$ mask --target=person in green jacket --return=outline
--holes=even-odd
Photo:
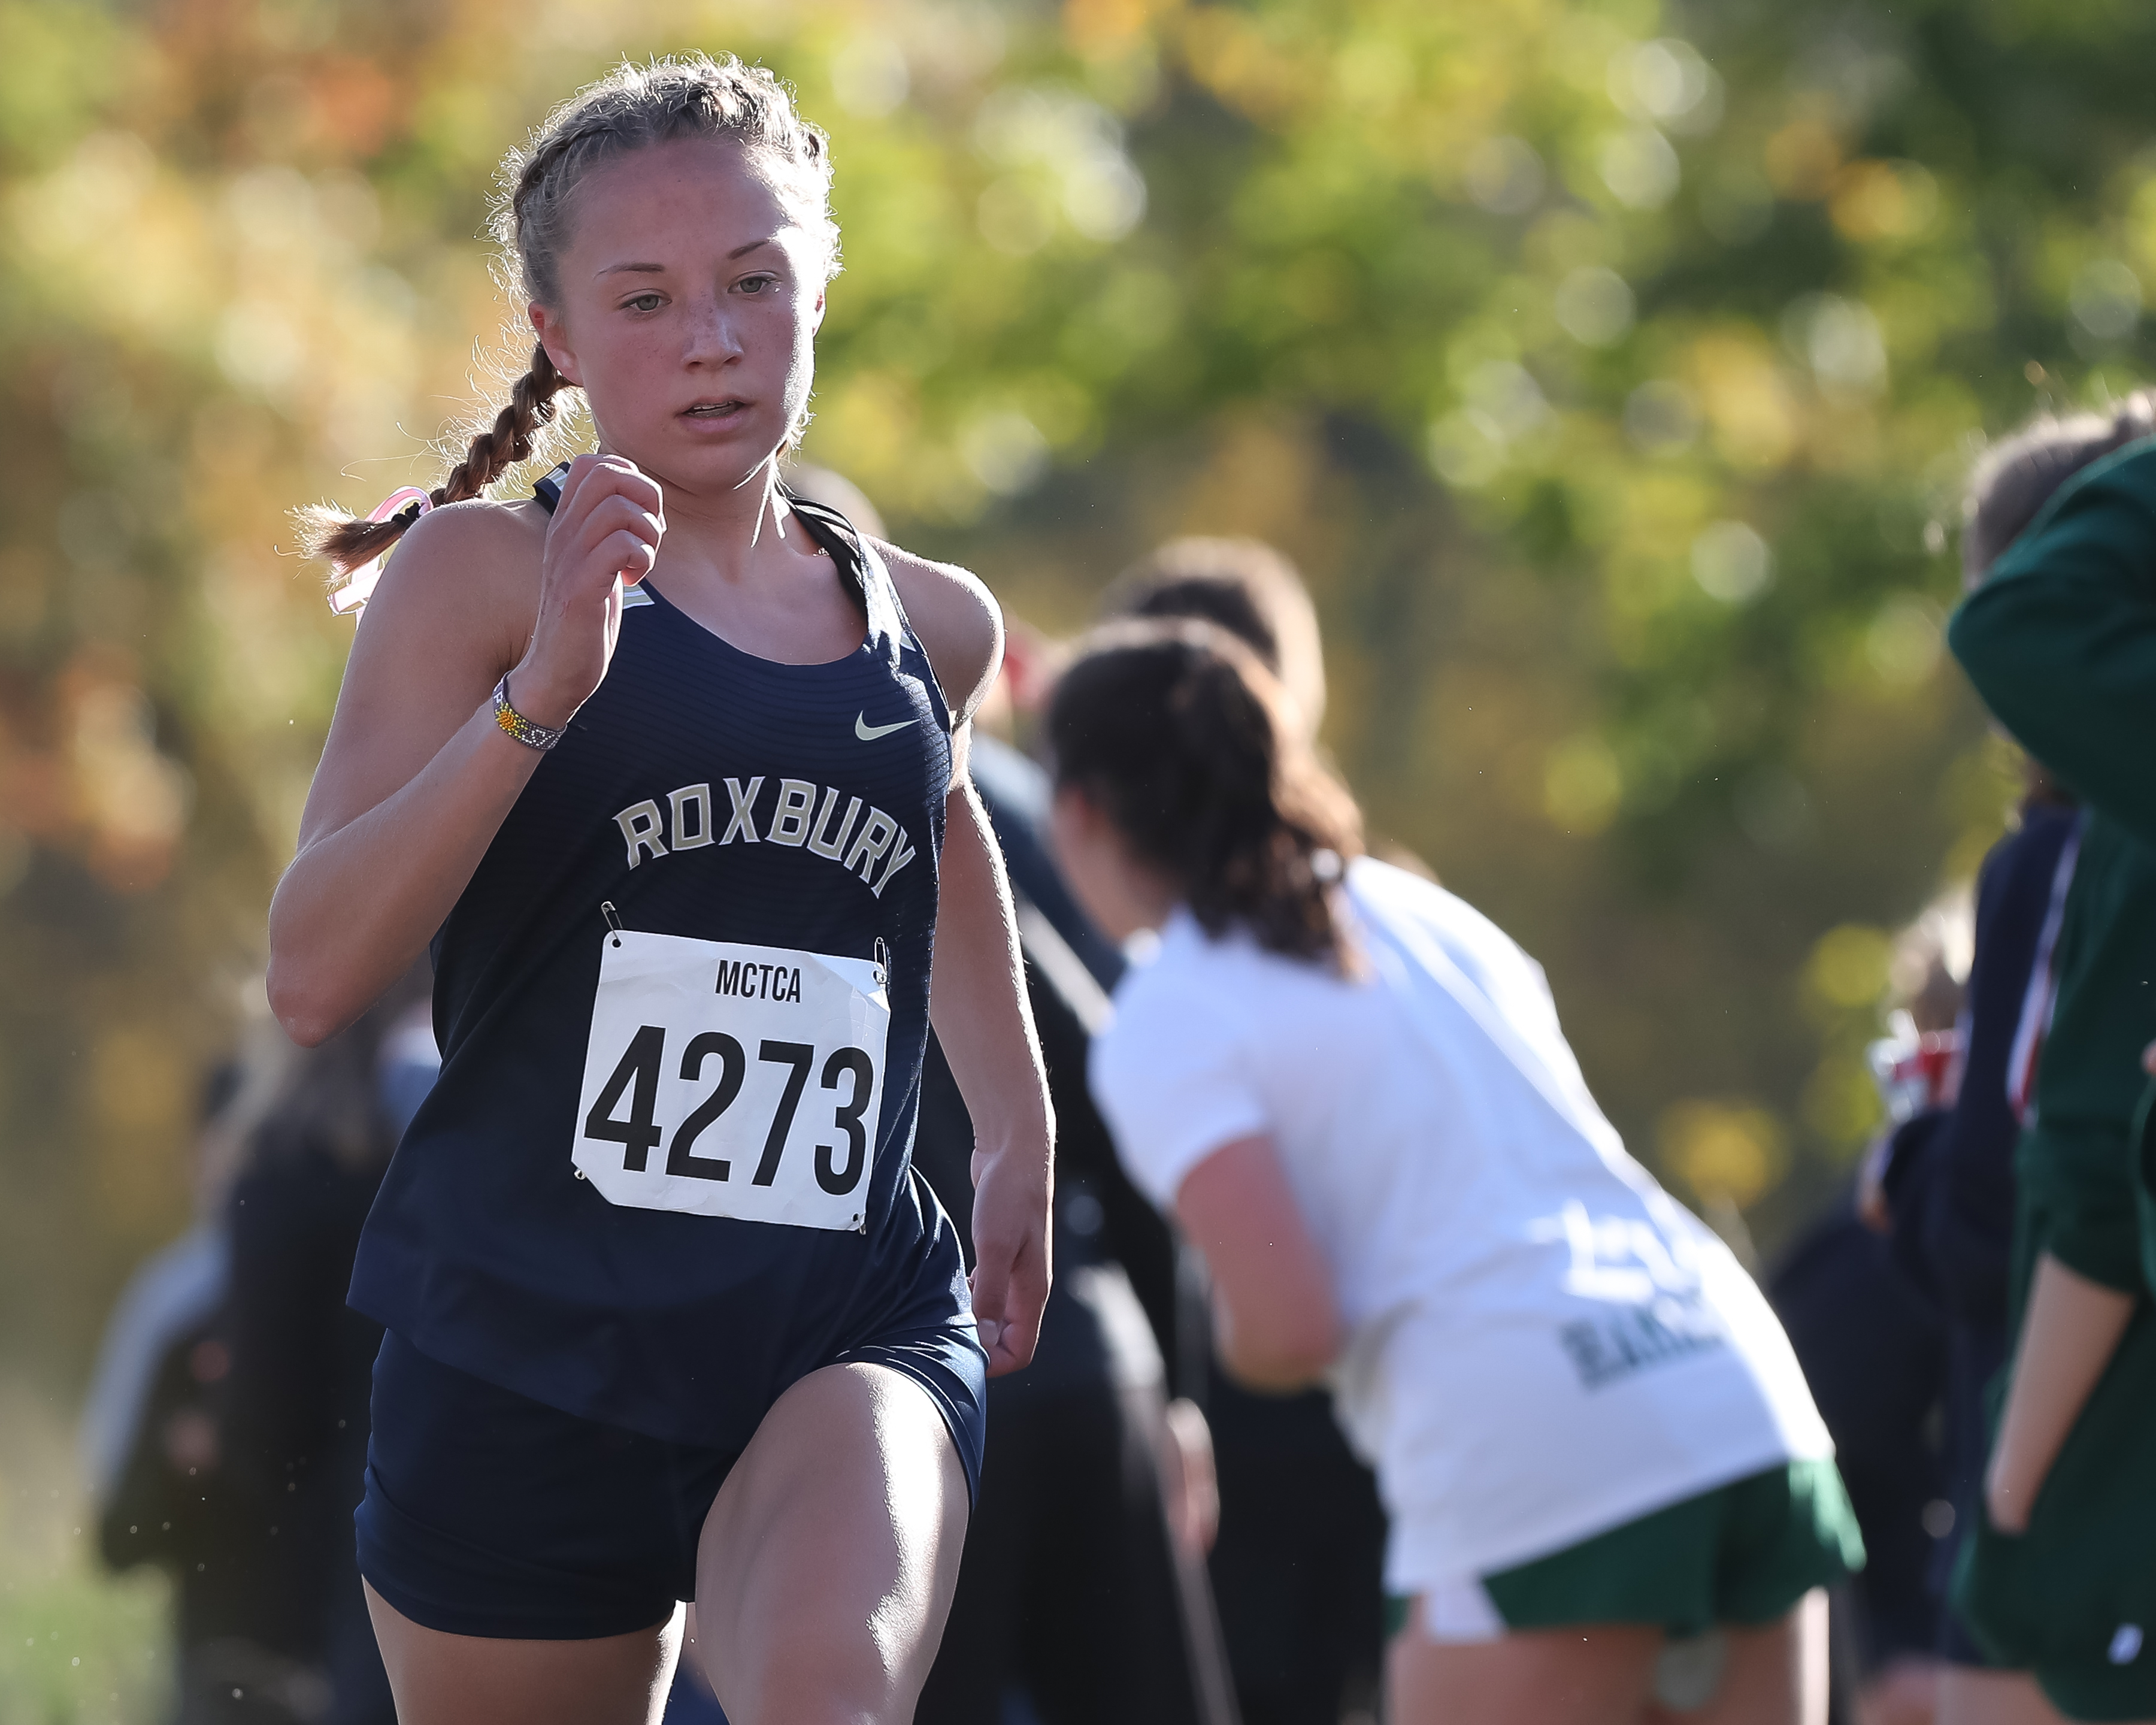
[[[2005,501],[2024,506],[2023,520],[1964,547],[1964,564],[1989,572],[1951,620],[1948,641],[1988,706],[2008,731],[2090,809],[2053,957],[2056,990],[2046,1029],[2040,1002],[2030,1028],[2045,1034],[2034,1096],[2015,1159],[2019,1194],[2009,1319],[2015,1340],[1986,1480],[1985,1513],[1958,1568],[1953,1602],[1980,1642],[2005,1664],[2031,1670],[2045,1696],[2070,1718],[2094,1721],[2156,1721],[2156,1306],[2151,1302],[2132,1147],[2145,1082],[2140,1056],[2156,1031],[2156,401],[2144,393],[2104,418],[2041,424],[1990,463]]]

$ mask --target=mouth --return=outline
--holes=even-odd
[[[680,417],[704,421],[723,419],[746,410],[749,404],[737,398],[699,402],[683,410]]]

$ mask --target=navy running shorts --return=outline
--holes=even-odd
[[[629,1633],[662,1623],[694,1592],[697,1545],[708,1511],[740,1451],[675,1444],[563,1412],[439,1363],[390,1331],[377,1358],[365,1494],[355,1513],[360,1571],[377,1593],[406,1618],[435,1630],[490,1639],[580,1640]],[[972,1492],[977,1495],[984,1435],[985,1363],[978,1347],[948,1327],[891,1337],[848,1349],[833,1363],[875,1363],[899,1371],[927,1389],[950,1430]]]

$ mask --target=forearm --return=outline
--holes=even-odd
[[[939,914],[932,980],[932,1019],[974,1126],[973,1227],[976,1260],[972,1283],[975,1317],[992,1376],[1021,1368],[1032,1357],[1050,1282],[1049,1215],[1053,1189],[1053,1115],[1027,994],[1008,885],[979,801],[963,778],[947,801]]]
[[[1238,1326],[1230,1306],[1216,1296],[1213,1307],[1214,1347],[1216,1358],[1231,1378],[1247,1389],[1269,1394],[1291,1394],[1322,1383],[1337,1351],[1337,1338],[1331,1347],[1312,1346],[1297,1334],[1273,1332],[1247,1323]]]
[[[986,816],[969,783],[960,785],[948,800],[932,984],[932,1020],[975,1127],[977,1158],[1013,1151],[1045,1161],[1053,1138],[1053,1117],[1041,1055],[1024,983],[1024,966],[1009,884]]]
[[[2025,1528],[2035,1501],[2067,1436],[2112,1356],[2131,1317],[2136,1296],[2085,1278],[2046,1253],[2039,1260],[2023,1321],[2010,1384],[1987,1475],[1987,1504],[1994,1524],[2010,1532]]]
[[[348,1024],[407,968],[448,916],[538,763],[540,753],[502,733],[488,704],[479,708],[408,783],[372,809],[318,838],[306,839],[277,887],[270,909],[268,989],[273,1009],[293,1040],[311,1046]]]
[[[1189,1237],[1204,1255],[1210,1275],[1215,1354],[1231,1375],[1253,1389],[1290,1393],[1321,1380],[1342,1351],[1345,1337],[1331,1269],[1304,1220],[1284,1167],[1269,1137],[1254,1136],[1225,1144],[1192,1168],[1176,1195],[1175,1209]]]

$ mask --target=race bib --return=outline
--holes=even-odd
[[[869,960],[617,929],[604,935],[572,1161],[611,1204],[837,1230],[865,1230],[867,1188],[880,1102],[890,1013],[884,968]]]

